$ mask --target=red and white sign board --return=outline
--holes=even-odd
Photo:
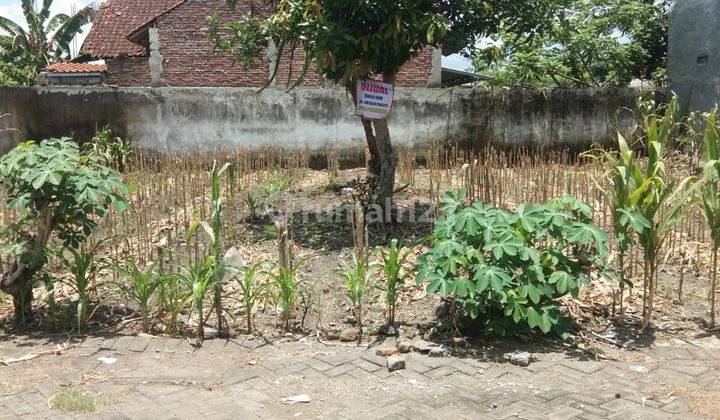
[[[370,80],[358,80],[356,88],[357,95],[356,114],[357,115],[370,120],[382,120],[388,117],[392,108],[394,97],[394,86],[391,84]]]

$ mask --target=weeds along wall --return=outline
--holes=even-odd
[[[0,153],[6,152],[21,140],[73,135],[78,139],[87,139],[100,127],[107,125],[139,146],[162,151],[176,152],[225,149],[261,149],[268,146],[324,152],[329,149],[348,151],[362,149],[365,143],[363,130],[353,113],[353,105],[349,95],[340,88],[299,88],[289,92],[282,89],[212,88],[174,88],[0,87],[0,115],[11,114],[0,120],[0,128],[15,128],[0,131]],[[661,96],[656,92],[633,89],[541,90],[507,89],[479,90],[467,89],[398,88],[390,122],[391,133],[395,144],[422,152],[430,142],[448,141],[476,148],[490,143],[496,147],[543,146],[582,149],[595,142],[611,144],[615,132],[628,130],[633,124],[632,109],[637,98],[643,94]]]

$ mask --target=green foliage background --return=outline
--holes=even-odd
[[[490,84],[501,86],[544,87],[550,86],[567,87],[615,87],[626,86],[635,78],[651,80],[661,87],[666,84],[666,65],[670,0],[572,0],[569,7],[562,7],[555,18],[549,17],[551,28],[538,36],[532,37],[508,28],[500,32],[497,38],[501,41],[475,51],[474,58],[478,70],[491,77]]]

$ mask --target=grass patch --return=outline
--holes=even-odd
[[[276,224],[269,223],[271,224],[266,224],[262,226],[262,234],[270,238],[273,238],[277,236],[277,229],[275,225]]]
[[[292,181],[286,177],[283,173],[277,172],[264,181],[258,188],[258,193],[260,197],[266,199],[273,198],[277,196],[284,191],[290,187]]]
[[[51,398],[49,402],[49,405],[51,409],[67,412],[78,413],[94,413],[96,410],[96,406],[93,397],[87,395],[74,388],[65,388]]]

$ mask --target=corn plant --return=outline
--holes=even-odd
[[[143,332],[148,333],[150,326],[150,302],[158,287],[162,284],[166,277],[158,274],[157,269],[160,260],[156,261],[144,270],[140,269],[135,261],[132,259],[126,262],[127,268],[114,264],[112,267],[119,275],[125,279],[126,283],[120,283],[119,286],[121,290],[126,296],[137,304],[142,318],[142,328]]]
[[[211,255],[204,258],[196,262],[189,262],[187,266],[178,266],[178,272],[173,275],[180,280],[185,285],[190,303],[192,307],[197,313],[198,318],[197,329],[197,336],[200,341],[204,340],[204,326],[205,322],[203,310],[204,310],[204,302],[207,294],[214,286],[216,267],[215,260]]]
[[[629,204],[643,216],[647,222],[648,227],[637,233],[644,255],[644,278],[643,311],[645,327],[651,322],[656,291],[660,250],[668,234],[672,231],[691,201],[696,184],[694,178],[690,177],[677,182],[668,176],[665,169],[668,142],[675,123],[674,119],[678,109],[678,103],[675,97],[665,109],[665,116],[652,115],[647,117],[643,128],[647,146],[648,158],[645,171],[636,170],[631,173],[636,189],[630,194]]]
[[[257,218],[259,212],[262,208],[262,206],[250,193],[245,197],[244,202],[247,207],[249,214],[249,219],[253,220]]]
[[[650,227],[649,222],[639,211],[632,206],[630,201],[631,195],[637,188],[636,180],[641,178],[640,169],[636,161],[634,152],[630,149],[624,137],[618,133],[618,152],[601,151],[602,158],[609,164],[610,168],[608,175],[612,183],[612,189],[608,190],[598,186],[605,196],[609,198],[612,212],[612,221],[615,234],[615,238],[618,248],[618,278],[619,296],[613,300],[613,316],[616,312],[616,306],[619,302],[618,320],[622,323],[625,311],[624,302],[625,288],[634,286],[628,277],[626,270],[626,255],[631,246],[635,243],[637,234]]]
[[[212,183],[211,200],[212,212],[210,221],[200,221],[193,224],[189,230],[188,234],[188,238],[192,238],[197,231],[198,227],[202,227],[210,238],[213,257],[212,260],[215,264],[213,270],[214,282],[213,280],[214,294],[213,305],[217,319],[217,328],[218,334],[223,334],[224,329],[223,322],[222,288],[224,280],[223,278],[225,269],[223,263],[224,252],[222,241],[222,218],[225,205],[225,199],[221,196],[222,177],[231,164],[225,164],[219,169],[215,161],[212,174]]]
[[[302,261],[293,267],[287,268],[281,265],[278,266],[277,271],[272,271],[267,273],[271,280],[273,288],[270,294],[272,301],[279,309],[282,323],[285,331],[289,331],[292,314],[297,304],[300,286],[306,281],[300,275],[299,270],[302,265]]]
[[[166,323],[166,332],[171,335],[176,335],[178,331],[178,317],[180,313],[186,306],[191,296],[191,291],[177,275],[167,275],[159,285],[158,300],[160,308],[164,311],[167,316]]]
[[[717,121],[717,107],[711,113],[705,116],[706,127],[703,139],[703,171],[702,186],[699,190],[699,201],[711,234],[712,260],[711,288],[710,299],[711,303],[710,314],[710,329],[714,329],[716,324],[715,313],[717,278],[718,249],[720,248],[720,192],[719,188],[720,180],[720,125]]]
[[[398,300],[401,294],[405,289],[405,280],[409,278],[413,275],[415,268],[403,270],[403,266],[413,251],[413,248],[404,249],[399,243],[398,239],[392,239],[387,249],[380,248],[382,260],[380,267],[385,277],[385,281],[374,286],[381,291],[386,305],[387,315],[387,322],[389,326],[393,326],[395,322],[396,309]]]
[[[353,311],[359,331],[358,342],[362,340],[363,320],[362,316],[366,291],[376,267],[369,263],[368,258],[361,258],[354,250],[351,254],[352,264],[343,264],[343,267],[334,270],[332,271],[345,282],[348,288],[348,297],[352,305]]]
[[[252,314],[255,306],[258,301],[266,296],[268,287],[267,283],[262,283],[261,278],[263,274],[261,262],[239,272],[235,277],[235,279],[242,293],[242,303],[245,311],[248,333],[252,333]]]
[[[76,326],[79,333],[84,328],[92,314],[88,312],[92,293],[98,288],[99,284],[94,281],[101,270],[107,268],[107,264],[98,264],[96,261],[96,254],[100,245],[107,240],[97,242],[94,246],[87,246],[84,242],[76,250],[70,247],[54,252],[63,265],[67,268],[71,275],[70,280],[63,280],[67,285],[77,293],[78,298],[76,312]],[[69,258],[66,254],[70,254]]]
[[[45,291],[45,299],[47,310],[47,320],[53,330],[57,325],[57,317],[58,311],[56,299],[55,281],[47,272],[43,272],[41,276],[41,282],[43,283]],[[0,299],[0,303],[2,303],[2,299]]]

